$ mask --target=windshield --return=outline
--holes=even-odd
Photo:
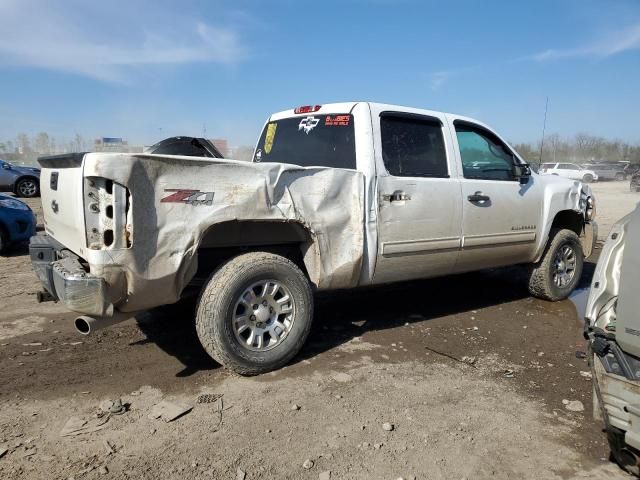
[[[353,116],[348,114],[338,115],[313,115],[288,118],[270,122],[265,127],[262,133],[254,155],[254,162],[274,162],[295,164],[306,167],[317,166],[324,167],[356,169],[356,161]]]

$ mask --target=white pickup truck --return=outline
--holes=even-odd
[[[255,374],[281,367],[301,349],[312,325],[314,291],[354,288],[524,263],[530,267],[530,292],[549,301],[566,298],[580,279],[584,257],[590,255],[596,235],[594,198],[589,187],[580,182],[532,173],[524,161],[497,133],[474,119],[427,110],[363,102],[307,106],[271,115],[264,127],[251,162],[172,155],[92,153],[41,158],[41,185],[46,235],[32,237],[31,261],[46,290],[40,298],[58,300],[80,315],[75,325],[82,334],[133,316],[136,312],[177,301],[193,286],[201,289],[195,322],[202,345],[215,360],[240,374]]]

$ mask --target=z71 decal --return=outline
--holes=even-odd
[[[161,203],[183,203],[195,206],[202,205],[207,205],[209,206],[213,204],[214,192],[201,192],[200,190],[184,189],[165,189],[164,192],[174,192],[169,195],[161,199]]]

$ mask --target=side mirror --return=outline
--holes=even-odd
[[[6,170],[10,170],[11,169],[11,165],[7,163],[3,163],[2,166],[2,168]]]
[[[513,168],[513,177],[519,179],[520,184],[527,184],[528,180],[531,175],[531,167],[527,164],[516,164]]]

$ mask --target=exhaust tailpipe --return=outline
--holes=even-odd
[[[99,330],[121,322],[131,317],[131,314],[124,314],[118,313],[111,317],[101,317],[97,318],[86,316],[80,316],[75,319],[74,324],[75,327],[78,332],[83,335],[89,335]]]

